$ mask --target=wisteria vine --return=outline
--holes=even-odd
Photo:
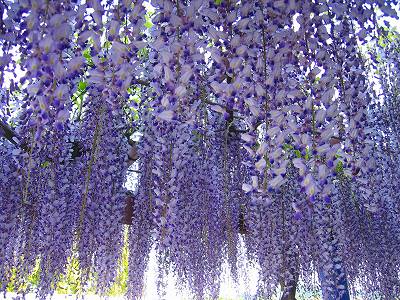
[[[96,293],[107,295],[115,282],[123,252],[128,251],[129,265],[126,294],[131,300],[144,298],[144,280],[150,253],[154,248],[159,263],[157,281],[159,298],[165,298],[167,276],[172,272],[181,288],[187,288],[195,299],[218,299],[224,263],[228,265],[233,279],[237,282],[240,265],[240,247],[244,242],[247,260],[259,267],[258,298],[263,299],[279,294],[282,300],[294,300],[299,289],[320,288],[324,299],[346,299],[362,291],[364,299],[397,299],[400,295],[400,130],[400,34],[388,27],[387,19],[398,19],[399,3],[389,0],[362,1],[352,0],[297,1],[293,0],[177,0],[62,0],[0,0],[0,282],[1,292],[12,290],[23,295],[31,290],[27,278],[34,272],[40,272],[36,293],[41,300],[56,292],[60,281],[76,261],[81,294],[94,289]],[[135,191],[125,188],[135,172]]]

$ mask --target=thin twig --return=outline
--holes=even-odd
[[[12,143],[17,146],[18,145],[17,141],[14,140],[14,138],[18,138],[17,134],[15,132],[5,121],[1,120],[0,121],[0,136],[2,136],[8,140]]]

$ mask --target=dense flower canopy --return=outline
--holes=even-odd
[[[400,53],[400,37],[381,24],[391,18],[397,18],[395,0],[305,0],[153,0],[149,3],[141,0],[0,0],[0,89],[0,291],[7,291],[11,283],[20,294],[28,291],[26,279],[39,265],[40,277],[37,293],[43,299],[54,292],[72,261],[77,262],[82,292],[94,281],[96,292],[106,295],[114,281],[124,247],[129,247],[129,273],[127,294],[130,299],[140,299],[150,250],[155,246],[159,263],[158,285],[160,298],[165,297],[165,282],[168,272],[174,272],[181,286],[187,287],[195,299],[218,298],[222,263],[228,262],[232,276],[237,280],[239,249],[243,239],[248,259],[260,267],[258,297],[267,299],[280,288],[287,299],[293,299],[297,285],[313,286],[315,274],[319,274],[324,298],[335,299],[361,288],[368,299],[379,295],[387,300],[400,295]],[[128,191],[125,184],[134,172],[138,176],[135,191]]]

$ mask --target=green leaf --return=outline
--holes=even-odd
[[[341,161],[339,161],[335,168],[336,173],[338,173],[338,174],[343,172],[343,162]]]
[[[146,23],[145,21],[144,26],[149,29],[152,28],[153,24],[154,25],[151,20],[151,18],[147,13],[145,16]]]
[[[298,150],[294,150],[294,154],[295,154],[297,158],[301,158],[301,152]]]
[[[90,53],[90,49],[88,48],[84,50],[83,51],[82,53],[85,58],[88,65],[90,66],[94,66],[94,64]]]
[[[306,148],[306,153],[304,158],[306,159],[304,160],[310,160],[311,158],[311,152],[309,148]]]
[[[143,48],[139,50],[138,53],[138,57],[142,59],[148,59],[149,49],[145,48]]]
[[[91,59],[90,50],[88,47],[87,49],[83,50],[83,55],[87,60]]]
[[[110,49],[112,45],[112,43],[111,42],[107,40],[107,41],[104,42],[103,47],[106,49]]]
[[[286,143],[284,144],[283,145],[283,150],[288,151],[288,150],[292,150],[294,147],[291,145]]]
[[[78,83],[78,91],[82,92],[86,90],[87,86],[87,82],[81,81]]]
[[[36,261],[35,267],[32,272],[28,277],[28,281],[31,285],[36,286],[38,286],[39,285],[40,277],[41,270],[40,265],[41,262],[39,258],[37,258]]]
[[[45,168],[49,166],[50,164],[50,162],[48,161],[46,161],[40,164],[42,165],[39,165],[43,168]]]

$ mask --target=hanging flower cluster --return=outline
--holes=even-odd
[[[151,249],[155,248],[159,264],[157,283],[160,298],[165,298],[166,277],[172,270],[180,286],[188,288],[195,299],[218,298],[223,263],[227,262],[234,280],[238,281],[239,253],[243,239],[248,260],[260,267],[258,296],[269,298],[280,288],[283,299],[294,299],[297,286],[314,287],[317,275],[324,299],[344,299],[361,287],[367,300],[378,293],[384,299],[393,299],[400,294],[400,209],[399,202],[400,153],[399,68],[400,38],[380,25],[380,17],[396,18],[396,1],[377,1],[213,0],[174,1],[26,0],[0,0],[0,218],[0,291],[12,288],[23,294],[28,291],[27,278],[39,267],[38,295],[42,300],[54,293],[72,261],[78,261],[80,287],[84,292],[94,287],[99,294],[106,295],[114,283],[123,249],[129,252],[127,295],[133,299],[143,298],[144,278]],[[136,191],[127,191],[124,184],[131,174],[133,161],[138,173]],[[131,142],[134,134],[140,137],[138,142]]]

